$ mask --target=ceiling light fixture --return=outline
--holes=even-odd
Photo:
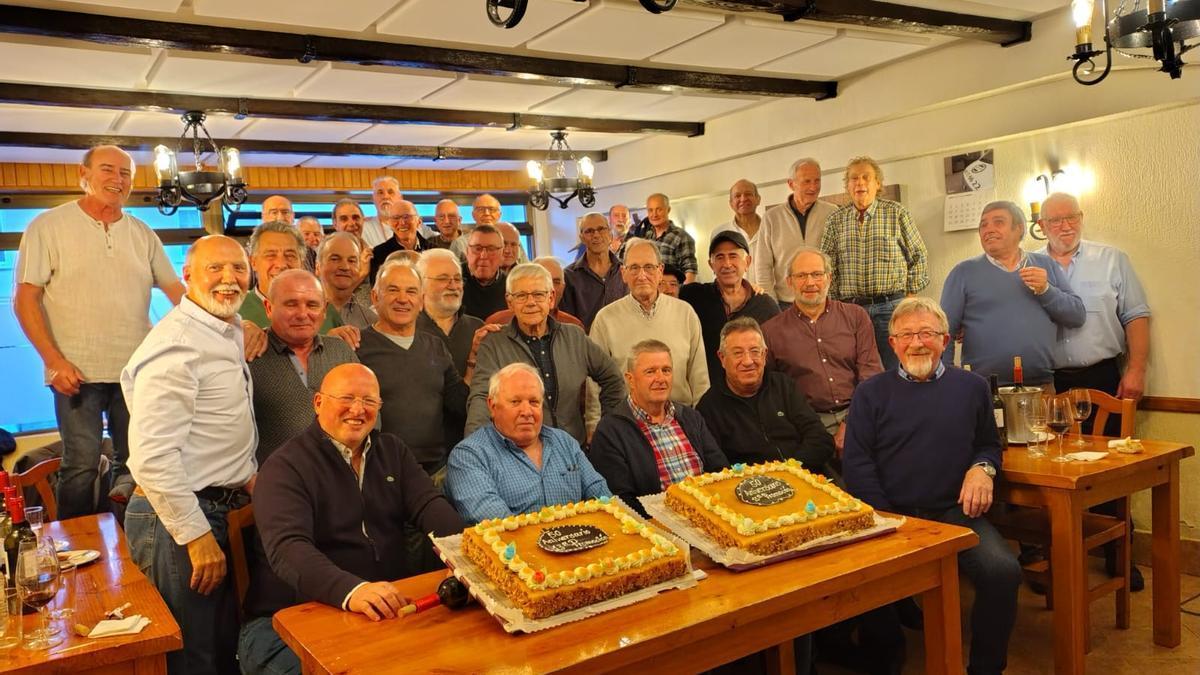
[[[228,210],[230,202],[238,208],[247,200],[247,187],[242,176],[239,151],[234,147],[219,148],[204,126],[205,113],[200,111],[188,111],[181,116],[185,126],[174,152],[162,144],[154,148],[154,166],[158,182],[157,207],[163,215],[173,215],[184,202],[195,205],[198,210],[206,211],[212,202],[223,198],[222,202]],[[178,168],[178,158],[190,132],[196,170],[180,172]],[[217,171],[205,170],[202,163],[205,152],[212,152],[218,163]],[[199,137],[202,131],[207,144]]]
[[[508,29],[516,27],[523,18],[528,6],[529,0],[486,0],[486,12],[490,21],[496,26]],[[673,9],[678,0],[639,0],[640,4],[648,11],[654,14],[659,14]],[[574,0],[578,2],[586,2],[589,0]]]
[[[1107,7],[1107,0],[1101,0],[1101,17],[1104,27],[1104,50],[1094,50],[1091,39],[1094,0],[1071,0],[1072,15],[1076,28],[1076,51],[1067,58],[1076,62],[1071,72],[1075,80],[1084,85],[1094,85],[1104,80],[1112,68],[1112,50],[1123,56],[1136,59],[1152,59],[1161,63],[1159,70],[1169,74],[1172,79],[1180,79],[1183,66],[1182,55],[1197,46],[1197,42],[1186,42],[1200,36],[1200,0],[1118,0],[1118,5],[1110,16]],[[1104,66],[1097,77],[1095,58],[1102,55],[1106,58]],[[1149,53],[1129,51],[1149,49]]]
[[[535,186],[529,192],[529,203],[538,210],[546,210],[551,200],[555,201],[563,209],[567,208],[570,200],[578,196],[580,204],[587,209],[595,206],[595,192],[592,182],[594,171],[594,164],[588,156],[577,158],[565,140],[567,135],[564,131],[551,132],[552,139],[545,162],[530,160],[527,164],[527,173]],[[567,163],[574,164],[574,178],[567,177]],[[566,193],[565,197],[557,196]]]

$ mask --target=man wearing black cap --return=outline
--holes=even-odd
[[[779,304],[766,294],[758,294],[744,276],[752,263],[749,244],[741,233],[733,230],[721,230],[713,235],[710,243],[708,260],[715,276],[715,282],[687,284],[680,291],[680,298],[692,306],[700,321],[709,371],[713,382],[725,375],[718,354],[721,330],[728,321],[741,317],[750,317],[762,324],[779,313]]]

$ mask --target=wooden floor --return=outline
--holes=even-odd
[[[1148,585],[1144,591],[1132,594],[1131,627],[1127,630],[1114,629],[1112,595],[1091,605],[1092,650],[1087,657],[1087,672],[1100,675],[1200,675],[1200,616],[1182,613],[1182,642],[1177,648],[1169,649],[1154,645],[1151,636],[1151,574],[1148,567],[1142,567]],[[1017,624],[1010,642],[1008,675],[1053,675],[1053,666],[1051,637],[1052,613],[1045,609],[1044,599],[1023,586],[1020,593]],[[924,673],[923,639],[920,633],[906,630],[908,657],[904,673],[914,675]],[[970,635],[968,609],[973,598],[970,583],[964,579],[961,586],[963,598],[964,657],[969,653]],[[1200,577],[1184,575],[1181,580],[1181,602],[1200,593]],[[819,675],[849,675],[850,671],[822,663],[818,665]],[[1102,578],[1103,562],[1093,558],[1093,584]],[[1200,613],[1200,598],[1186,604],[1191,611]]]

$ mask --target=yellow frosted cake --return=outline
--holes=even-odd
[[[795,459],[746,466],[739,464],[721,471],[689,477],[667,488],[664,504],[705,532],[720,545],[762,555],[770,555],[792,549],[818,537],[870,528],[874,522],[873,509],[840,489],[823,476],[808,471]]]
[[[614,499],[605,498],[545,508],[535,512],[484,521],[463,531],[462,551],[528,618],[538,619],[579,608],[679,577],[689,572],[688,551],[632,515]]]

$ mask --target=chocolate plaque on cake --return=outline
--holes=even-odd
[[[579,552],[602,546],[608,542],[608,535],[600,528],[590,525],[563,525],[543,529],[537,541],[538,547],[548,552],[562,554]]]
[[[769,506],[781,503],[795,496],[795,489],[785,481],[769,476],[759,475],[746,478],[737,484],[734,491],[738,499],[744,503],[756,506]]]

